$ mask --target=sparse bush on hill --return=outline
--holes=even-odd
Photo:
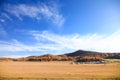
[[[120,59],[120,53],[104,53],[89,51],[79,50],[77,51],[72,53],[68,53],[63,55],[54,55],[48,54],[40,56],[30,56],[22,58],[14,58],[16,59],[12,58],[0,58],[0,61],[74,61],[78,60],[83,61],[100,61],[104,59]]]
[[[104,59],[100,57],[91,57],[85,56],[87,57],[83,57],[77,60],[77,62],[84,62],[97,61],[103,61]]]

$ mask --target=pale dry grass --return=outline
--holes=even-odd
[[[41,80],[54,80],[58,79],[63,80],[72,80],[89,79],[94,79],[92,78],[99,79],[109,79],[107,78],[112,79],[116,78],[114,79],[120,79],[120,65],[118,64],[88,64],[70,64],[70,62],[0,62],[0,78],[4,80],[7,79],[12,79],[10,80],[16,79],[14,80],[19,79],[26,80],[26,79],[30,80],[28,79],[34,80],[32,79],[38,80],[36,79]]]

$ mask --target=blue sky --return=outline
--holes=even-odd
[[[40,55],[49,53],[52,54],[62,54],[75,51],[81,49],[85,50],[89,50],[101,52],[120,52],[120,4],[119,6],[120,2],[119,0],[5,0],[1,0],[0,3],[0,56],[2,57],[6,56],[7,57],[17,57],[33,55]]]

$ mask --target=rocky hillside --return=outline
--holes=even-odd
[[[104,53],[91,51],[77,50],[79,51],[77,51],[70,53],[65,54],[66,56],[73,57],[77,56],[82,57],[88,56],[89,58],[89,56],[92,57],[99,57],[111,59],[120,59],[120,53]]]
[[[84,58],[86,58],[99,59],[97,58],[101,59],[99,58],[108,59],[120,59],[120,53],[105,53],[90,51],[79,50],[71,53],[67,53],[63,55],[57,55],[47,54],[39,56],[31,56],[20,58],[15,59],[13,58],[0,58],[0,61],[74,61]]]

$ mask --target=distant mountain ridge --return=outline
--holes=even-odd
[[[0,61],[10,61],[8,60],[15,61],[74,61],[84,57],[93,57],[97,58],[112,59],[120,59],[120,53],[107,53],[97,52],[91,51],[80,50],[70,53],[68,53],[60,55],[44,54],[46,55],[36,56],[31,56],[19,58],[15,59],[16,58],[0,58]]]
[[[96,57],[109,58],[113,58],[117,59],[115,58],[120,59],[120,53],[105,53],[92,51],[79,50],[71,53],[64,54],[67,56],[75,57],[76,56],[82,57],[87,56]]]

